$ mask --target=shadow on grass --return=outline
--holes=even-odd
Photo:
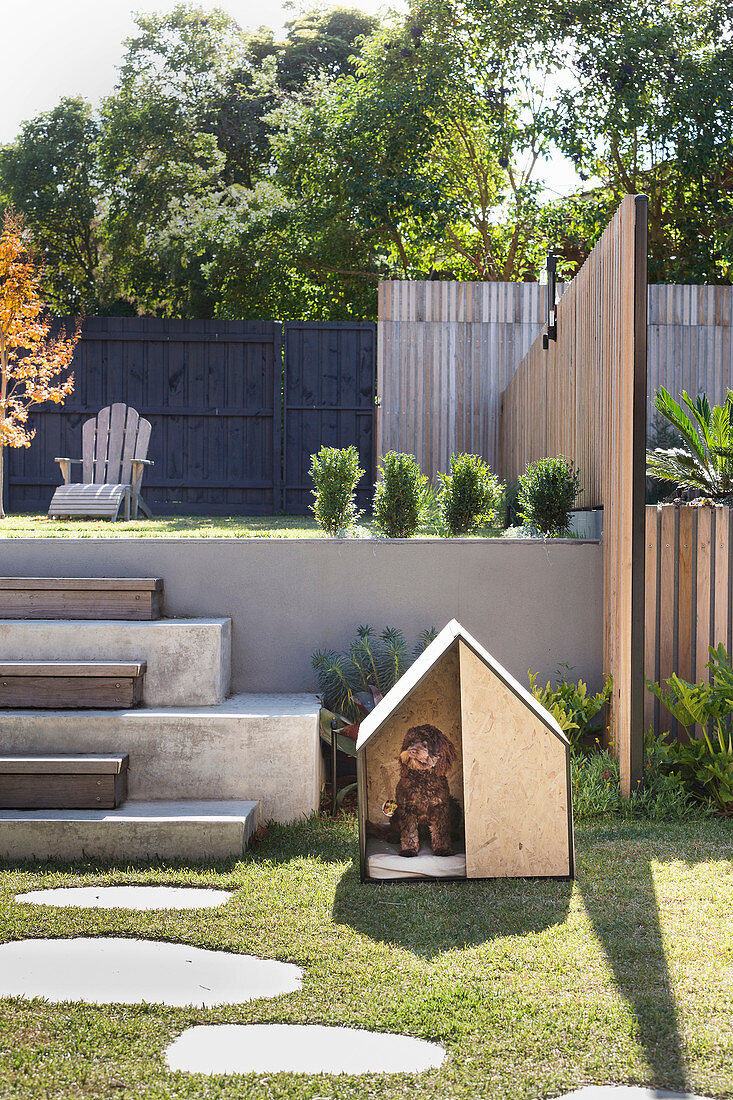
[[[355,863],[339,880],[334,901],[332,918],[377,941],[398,945],[421,956],[432,957],[444,951],[504,937],[538,933],[567,919],[573,884],[559,879],[495,880],[446,884],[428,882],[405,884],[361,885]],[[633,844],[621,845],[623,853],[605,851],[606,859],[593,850],[593,840],[587,837],[580,845],[581,855],[587,852],[593,856],[584,870],[582,857],[577,883],[590,923],[609,961],[617,990],[629,1006],[636,1021],[638,1041],[643,1048],[654,1085],[684,1091],[686,1084],[686,1070],[673,987],[666,959],[649,851],[635,854]],[[659,860],[669,859],[669,853],[659,852]]]
[[[567,881],[509,880],[455,882],[449,883],[432,882],[361,884],[356,862],[339,881],[334,898],[333,919],[375,940],[398,946],[422,957],[431,958],[449,950],[480,944],[498,938],[536,933],[563,922],[567,916],[573,884]]]
[[[628,853],[616,873],[591,875],[581,871],[578,882],[586,912],[611,966],[616,987],[636,1018],[638,1041],[643,1048],[655,1086],[685,1091],[687,1076],[674,992],[665,953],[659,911],[650,858],[646,855]]]

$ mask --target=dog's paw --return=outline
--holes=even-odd
[[[413,857],[418,855],[419,849],[415,848],[405,849],[404,848],[400,850],[400,856],[407,857]]]
[[[433,854],[437,856],[451,856],[455,854],[453,848],[448,846],[449,847],[438,847],[433,850]]]

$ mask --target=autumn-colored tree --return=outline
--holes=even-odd
[[[30,235],[20,214],[12,209],[6,210],[0,242],[0,518],[3,518],[4,454],[6,447],[29,447],[36,431],[27,426],[29,410],[33,405],[49,402],[61,403],[73,390],[74,374],[66,374],[80,335],[80,324],[71,337],[64,332],[57,336],[51,336],[51,320],[40,297],[40,271],[31,249]]]

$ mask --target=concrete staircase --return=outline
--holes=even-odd
[[[155,617],[163,600],[162,581],[154,581],[160,599],[147,620],[139,620],[140,605],[131,604],[136,619],[81,618],[88,600],[65,617],[20,619],[33,579],[18,579],[17,599],[8,578],[0,581],[12,618],[0,619],[0,664],[58,662],[137,662],[145,665],[140,706],[78,709],[63,692],[64,705],[50,706],[47,691],[41,704],[0,708],[0,755],[129,753],[127,780],[128,800],[116,809],[0,809],[0,859],[166,859],[205,860],[241,855],[259,820],[291,821],[317,811],[322,776],[318,728],[318,703],[313,695],[229,694],[231,621],[223,618],[169,619]],[[128,614],[132,579],[124,578],[125,596],[119,616]],[[114,605],[114,596],[105,590],[105,605]],[[79,577],[70,592],[79,591]]]

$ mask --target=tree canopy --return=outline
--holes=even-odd
[[[117,85],[96,111],[81,99],[64,99],[55,109],[24,124],[14,142],[0,148],[0,196],[23,212],[45,260],[46,294],[60,312],[143,312],[175,316],[288,317],[310,319],[375,316],[379,276],[535,280],[550,244],[560,253],[562,272],[571,275],[601,234],[623,194],[644,191],[650,198],[650,277],[658,282],[733,282],[733,0],[409,0],[407,14],[380,21],[347,7],[301,11],[277,37],[268,27],[245,33],[227,13],[180,3],[171,12],[138,15],[119,70]],[[559,199],[543,182],[549,158],[562,154],[576,167],[577,192]]]

